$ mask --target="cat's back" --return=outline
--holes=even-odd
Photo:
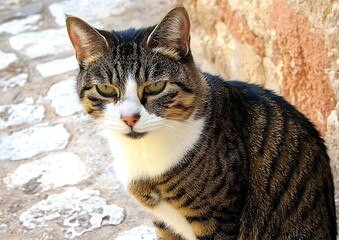
[[[241,236],[245,239],[269,239],[336,239],[336,224],[335,207],[333,199],[334,189],[329,160],[324,143],[318,132],[310,121],[294,107],[281,97],[274,93],[257,85],[234,81],[224,81],[219,78],[206,74],[214,96],[213,112],[218,112],[219,121],[222,119],[241,130],[233,133],[239,134],[246,149],[248,176],[246,204],[244,206],[241,224]]]

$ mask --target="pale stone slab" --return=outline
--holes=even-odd
[[[51,29],[35,32],[20,33],[10,38],[9,41],[12,48],[23,53],[31,58],[43,57],[42,56],[59,54],[63,52],[71,51],[72,47],[68,38],[66,28],[60,29]]]
[[[1,5],[0,3],[0,10],[7,9],[5,8],[11,5],[14,5],[15,3],[15,5],[20,3],[20,0],[3,0],[2,3]]]
[[[80,5],[78,0],[68,0],[57,3],[54,3],[49,6],[49,10],[54,17],[56,23],[60,26],[65,26],[65,14],[77,16],[82,18],[88,21],[93,21],[99,17],[101,19],[114,15],[118,15],[122,13],[128,6],[132,4],[133,1],[129,0],[113,0],[115,1],[107,0],[93,0],[83,1]]]
[[[0,10],[3,10],[1,15],[0,16],[0,21],[3,22],[7,20],[13,19],[16,18],[21,18],[37,14],[43,11],[43,7],[45,4],[41,1],[31,3],[25,2],[22,6],[22,0],[2,0],[0,6]],[[7,8],[11,5],[16,7],[11,9],[14,9],[9,11],[8,12]]]
[[[69,137],[69,133],[62,124],[52,125],[44,124],[41,124],[15,132],[5,134],[0,136],[0,160],[20,160],[30,158],[34,156],[39,153],[46,152],[54,150],[64,149],[68,143]]]
[[[79,68],[79,66],[74,56],[73,56],[62,59],[59,59],[44,63],[38,64],[36,68],[43,77],[46,77],[55,75],[63,73],[74,70]]]
[[[29,16],[28,17],[23,19],[17,20],[13,20],[9,22],[4,23],[1,25],[0,26],[0,32],[5,32],[13,34],[15,34],[26,31],[27,30],[36,30],[38,27],[38,23],[41,19],[41,15],[37,15],[39,14],[35,15]]]
[[[4,223],[1,223],[0,221],[0,233],[4,233],[7,232],[8,228],[8,225]]]
[[[70,79],[68,80],[62,81],[52,85],[47,94],[46,99],[51,101],[51,105],[55,110],[55,111],[58,115],[63,117],[72,115],[78,112],[83,111],[83,107],[80,103],[79,98],[76,92],[76,86],[75,80]]]
[[[0,70],[3,69],[7,68],[10,64],[17,60],[17,58],[15,54],[13,53],[5,53],[1,51],[0,52]]]
[[[22,103],[9,105],[0,105],[0,129],[2,129],[6,128],[10,126],[14,126],[34,121],[41,121],[44,117],[45,110],[43,106],[35,103],[33,99],[34,98],[26,98]]]
[[[2,91],[6,91],[10,88],[13,88],[19,86],[21,87],[24,86],[27,81],[28,77],[28,74],[26,73],[22,73],[15,76],[8,78],[6,78],[0,79],[0,88]]]
[[[12,189],[19,187],[23,187],[31,181],[35,181],[39,184],[43,191],[67,185],[74,185],[87,178],[88,176],[85,165],[80,159],[78,155],[70,152],[62,152],[47,156],[41,159],[26,163],[22,164],[12,173],[7,176],[3,181],[6,183],[7,187]]]
[[[20,215],[20,222],[28,229],[47,227],[50,221],[56,221],[63,228],[66,238],[73,239],[85,233],[93,230],[99,228],[104,225],[117,225],[123,222],[125,215],[124,209],[114,204],[108,205],[105,199],[100,196],[100,191],[89,189],[81,190],[77,188],[71,188],[62,193],[50,195],[48,198],[37,203]]]
[[[132,228],[132,229],[125,232],[119,235],[115,240],[132,240],[130,239],[137,240],[157,240],[157,236],[156,235],[154,227],[140,226],[138,227]]]

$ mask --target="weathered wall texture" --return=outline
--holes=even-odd
[[[192,22],[192,49],[197,61],[203,69],[217,73],[227,79],[240,79],[245,81],[258,83],[279,93],[311,119],[324,137],[328,146],[338,191],[339,186],[339,68],[338,52],[339,46],[339,3],[331,0],[292,0],[189,0],[177,1],[183,3],[190,13]]]

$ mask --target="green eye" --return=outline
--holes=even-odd
[[[96,89],[98,93],[104,97],[111,97],[118,98],[118,91],[116,87],[115,89],[115,87],[103,84],[98,84],[97,86],[96,84]]]
[[[164,89],[166,85],[166,82],[162,81],[158,82],[157,82],[146,86],[144,90],[145,93],[151,95],[155,95],[161,93]]]

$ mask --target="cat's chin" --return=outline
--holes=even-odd
[[[126,134],[125,135],[130,138],[133,139],[140,139],[146,135],[148,133],[146,132],[138,132],[132,131]]]

